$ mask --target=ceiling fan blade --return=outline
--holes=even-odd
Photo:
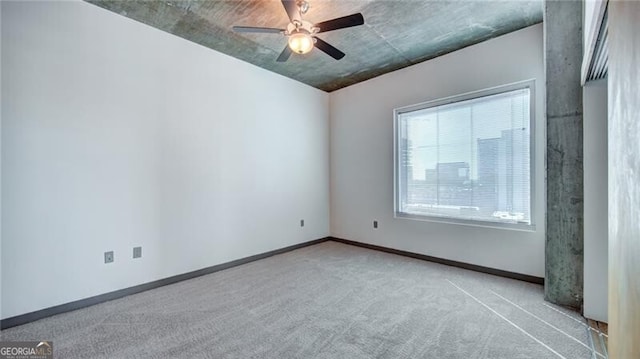
[[[259,27],[235,26],[234,26],[232,28],[234,32],[243,33],[282,33],[286,30],[282,29],[273,28]]]
[[[279,62],[286,62],[292,53],[292,51],[288,45],[287,45],[280,54],[276,61]]]
[[[335,30],[345,28],[362,25],[364,24],[364,16],[360,13],[356,13],[358,14],[354,14],[330,20],[318,23],[314,25],[320,29],[319,32],[326,32]]]
[[[342,59],[345,55],[346,54],[321,39],[316,37],[314,37],[316,40],[315,47],[324,52],[335,59],[338,60]]]
[[[291,22],[295,20],[301,21],[301,18],[296,0],[281,0]]]

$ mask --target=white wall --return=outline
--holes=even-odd
[[[2,195],[2,268],[3,318],[5,318],[327,236],[329,232],[329,163],[328,94],[83,2],[2,2]],[[115,250],[115,263],[103,265],[103,251]],[[143,259],[131,260],[132,246],[143,246]],[[299,219],[305,219],[305,228],[299,226]]]
[[[373,244],[540,277],[544,277],[544,198],[545,123],[543,106],[545,80],[544,75],[542,25],[539,24],[504,36],[331,93],[330,100],[331,140],[331,232],[332,236]],[[393,199],[393,109],[399,107],[528,79],[536,79],[536,147],[535,210],[536,232],[528,232],[467,226],[394,218]],[[379,230],[374,230],[371,224],[374,219],[379,221]]]
[[[2,307],[2,220],[1,222],[2,214],[2,150],[2,86],[0,86],[0,317],[1,319]],[[2,81],[2,41],[2,6],[0,2],[0,85]]]
[[[608,194],[607,173],[608,169],[607,150],[607,80],[588,83],[583,90],[583,109],[584,191],[584,316],[598,321],[607,322],[608,300],[608,212],[607,208]]]

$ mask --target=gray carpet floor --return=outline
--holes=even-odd
[[[544,302],[542,286],[332,242],[325,242],[226,270],[5,330],[0,333],[1,340],[53,340],[56,358],[429,358],[603,358],[591,351],[584,318],[578,314]]]

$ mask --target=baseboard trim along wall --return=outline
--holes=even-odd
[[[333,237],[326,237],[255,255],[220,264],[194,271],[123,289],[75,301],[0,320],[0,329],[5,329],[24,324],[55,315],[75,310],[149,290],[223,270],[294,250],[328,241],[333,241],[341,243],[384,252],[427,261],[461,268],[489,274],[539,284],[544,284],[544,278],[485,267],[401,250],[344,239]]]
[[[508,278],[544,285],[544,278],[523,274],[470,264],[416,253],[375,245],[344,239],[333,237],[329,237],[329,240],[359,247],[386,252],[389,253],[413,258],[456,267]]]
[[[205,275],[276,255],[324,242],[331,238],[326,237],[259,254],[216,265],[143,284],[71,302],[16,316],[0,320],[0,329],[4,330],[8,328],[24,324],[55,315],[83,308],[97,304],[171,284]]]

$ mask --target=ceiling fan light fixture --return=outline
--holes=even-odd
[[[304,31],[299,31],[290,35],[288,41],[289,46],[293,52],[300,54],[305,54],[309,52],[313,49],[314,45],[314,41],[310,34]]]

